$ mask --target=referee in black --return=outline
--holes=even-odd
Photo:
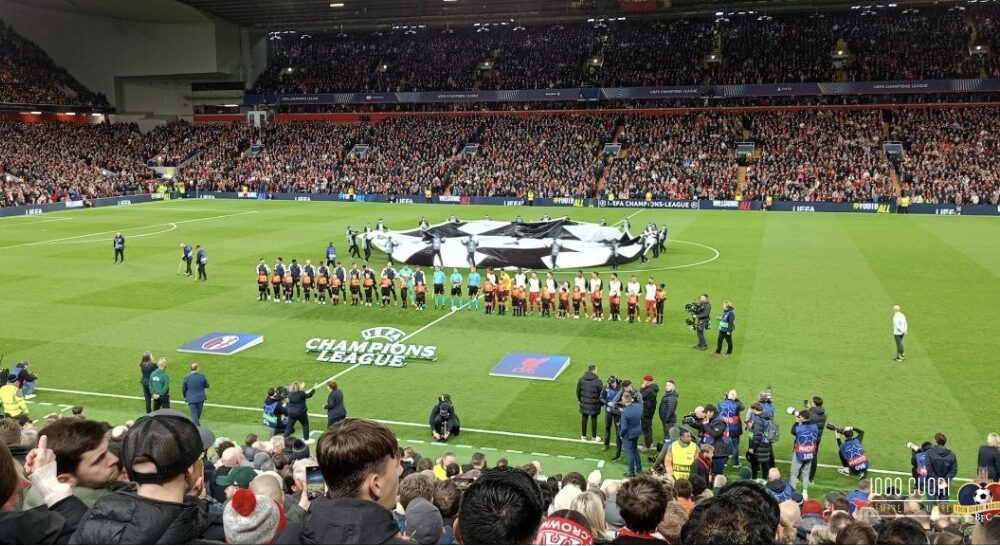
[[[124,262],[124,257],[125,239],[121,232],[117,232],[115,236],[113,241],[114,253],[114,263]]]

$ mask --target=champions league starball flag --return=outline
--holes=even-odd
[[[589,223],[571,221],[564,218],[546,222],[526,222],[520,223],[486,220],[466,222],[448,222],[432,226],[425,230],[374,232],[365,234],[375,247],[390,254],[394,262],[425,266],[442,265],[446,267],[494,267],[500,268],[519,267],[530,269],[569,269],[627,263],[638,258],[644,249],[643,237],[634,237],[615,228]],[[472,238],[476,249],[470,262],[468,241]],[[439,256],[434,247],[435,236],[441,243]]]
[[[259,344],[263,342],[264,338],[261,334],[217,332],[212,332],[186,344],[177,349],[180,352],[228,356],[232,355]]]

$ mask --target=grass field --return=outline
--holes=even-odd
[[[824,396],[831,423],[862,427],[874,469],[909,472],[907,441],[922,442],[941,430],[958,455],[961,477],[974,477],[976,449],[997,425],[997,343],[992,318],[1000,304],[1000,224],[993,218],[601,209],[544,209],[200,200],[0,219],[0,250],[6,266],[0,276],[0,349],[9,365],[28,357],[44,388],[140,397],[138,359],[144,349],[169,358],[174,400],[190,361],[200,362],[211,383],[208,402],[232,407],[208,407],[202,420],[220,434],[239,438],[251,431],[263,434],[259,409],[266,388],[299,379],[312,384],[347,370],[347,366],[317,362],[303,347],[309,337],[359,339],[361,329],[386,325],[417,333],[409,343],[438,346],[437,362],[414,362],[401,369],[360,366],[338,377],[350,415],[388,420],[404,442],[429,439],[426,420],[438,392],[452,394],[466,431],[453,441],[462,457],[473,448],[490,447],[489,459],[506,456],[516,463],[542,457],[547,472],[572,468],[588,471],[611,454],[580,441],[575,385],[588,363],[597,364],[599,374],[637,379],[649,372],[660,382],[675,378],[685,413],[698,404],[717,403],[728,389],[736,388],[745,402],[770,383],[779,409],[816,394]],[[258,303],[253,269],[259,257],[320,260],[329,240],[346,256],[344,228],[384,218],[389,228],[413,228],[422,214],[435,223],[454,213],[465,219],[522,215],[531,221],[546,212],[579,220],[616,222],[631,214],[634,227],[653,221],[670,226],[670,254],[644,265],[669,291],[665,325],[486,316],[479,313]],[[690,348],[695,337],[683,324],[683,305],[705,290],[719,310],[723,299],[733,300],[737,317],[735,358],[718,360]],[[119,422],[142,412],[142,400],[41,390],[32,411],[35,417],[80,402],[91,416]],[[552,382],[491,377],[488,370],[508,351],[570,355],[573,364]],[[178,347],[213,330],[263,333],[266,342],[230,358],[176,353]],[[209,253],[208,283],[176,275],[180,241],[205,245]],[[910,321],[906,363],[892,362],[891,305],[901,304]],[[127,262],[113,265],[111,239],[116,229],[128,236]],[[790,417],[780,414],[784,435],[776,449],[780,460],[791,456]],[[824,486],[850,487],[851,481],[825,468],[820,476]],[[832,441],[821,448],[820,463],[837,463]],[[311,403],[312,413],[322,414],[323,391]],[[424,446],[424,455],[436,455],[438,447]],[[610,464],[606,468],[619,475],[624,467]]]

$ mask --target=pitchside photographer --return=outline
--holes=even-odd
[[[810,484],[810,479],[809,475],[812,462],[816,457],[816,451],[818,444],[819,431],[816,425],[811,422],[811,413],[807,408],[799,411],[792,407],[788,407],[786,412],[795,418],[795,422],[791,428],[791,433],[794,440],[793,447],[793,454],[790,472],[790,484],[793,490],[797,487],[798,482],[802,481],[802,489],[804,498],[808,498],[808,488]]]
[[[839,455],[842,467],[838,468],[838,472],[844,475],[856,475],[862,479],[866,477],[869,466],[869,461],[863,445],[864,431],[853,427],[838,427],[833,424],[826,424],[826,430],[836,431]]]
[[[819,447],[820,447],[827,421],[827,415],[823,405],[824,401],[820,396],[815,396],[810,400],[804,401],[807,409],[809,409],[810,417],[810,423],[817,426],[819,433],[816,445],[816,455],[812,458],[809,474],[809,478],[810,482],[814,482],[817,468]]]
[[[460,431],[460,422],[449,394],[441,394],[431,412],[429,421],[433,436],[435,440],[446,442],[450,436],[457,436]]]
[[[708,295],[703,293],[699,297],[697,302],[690,303],[685,306],[686,311],[692,316],[684,322],[697,333],[697,344],[691,348],[699,350],[707,350],[708,346],[705,337],[705,331],[710,329],[711,305],[708,298]]]

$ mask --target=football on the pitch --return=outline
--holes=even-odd
[[[451,310],[453,311],[457,311],[458,309],[458,307],[453,305],[452,307],[451,305]]]
[[[984,504],[988,503],[992,501],[992,493],[988,489],[982,488],[978,488],[975,492],[973,496],[973,501],[977,504]]]

